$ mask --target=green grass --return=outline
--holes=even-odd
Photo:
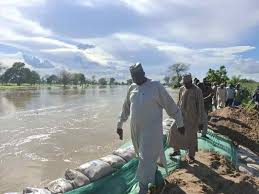
[[[247,88],[251,93],[252,90],[252,92],[257,88],[255,87],[259,86],[259,85],[258,81],[257,83],[241,83],[241,85],[243,88]]]

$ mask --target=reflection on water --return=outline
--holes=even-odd
[[[121,144],[129,139],[129,128],[127,124],[125,126],[125,139],[122,143],[118,138],[115,132],[115,128],[119,111],[120,112],[123,101],[127,91],[128,86],[114,86],[100,87],[96,87],[84,89],[79,88],[68,89],[56,88],[36,90],[22,90],[0,91],[0,193],[10,191],[20,191],[27,186],[37,186],[46,182],[62,176],[66,168],[74,168],[87,161],[93,159],[103,156],[111,152]]]
[[[16,111],[16,107],[13,102],[9,100],[5,97],[0,97],[0,114],[4,114],[2,115],[14,113]]]

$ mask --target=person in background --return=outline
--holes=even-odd
[[[170,147],[174,148],[174,152],[169,155],[172,157],[180,155],[180,149],[188,150],[189,163],[193,163],[195,160],[195,154],[197,150],[198,146],[197,137],[197,132],[203,130],[204,118],[204,104],[203,97],[201,89],[192,83],[192,78],[191,74],[183,75],[183,85],[180,89],[179,96],[179,100],[178,104],[182,112],[184,124],[185,132],[183,136],[178,130],[170,130],[168,141]]]
[[[229,87],[226,88],[227,92],[227,95],[226,106],[232,106],[234,101],[235,95],[235,89],[232,83],[231,85],[230,83]]]
[[[234,102],[234,106],[240,106],[242,102],[243,98],[243,89],[242,91],[241,86],[239,82],[236,86],[235,95]]]
[[[258,110],[259,110],[259,86],[257,86],[257,87],[253,93],[252,99],[256,106],[255,108]]]
[[[198,86],[200,82],[198,78],[194,78],[194,83],[197,87]]]
[[[204,119],[204,123],[203,127],[204,127],[202,131],[202,136],[205,137],[206,137],[207,130],[208,126],[208,114],[211,110],[212,112],[212,105],[213,91],[211,87],[210,83],[205,77],[203,80],[203,83],[199,83],[198,87],[201,89],[203,95],[204,103]]]
[[[217,88],[216,96],[217,98],[217,107],[218,109],[223,108],[224,108],[226,104],[227,92],[225,86],[226,85],[222,83],[219,88]]]
[[[216,96],[217,90],[218,87],[216,82],[214,82],[212,86],[213,95],[212,100],[212,110],[213,108],[216,109],[217,107],[217,100]]]
[[[179,133],[184,134],[184,130],[183,119],[181,111],[177,106],[172,98],[167,91],[159,82],[151,80],[145,77],[145,73],[140,62],[130,67],[130,71],[133,82],[129,88],[127,94],[117,126],[117,132],[121,140],[123,137],[123,132],[122,127],[124,122],[126,122],[130,114],[131,118],[130,121],[131,135],[134,148],[139,160],[136,176],[139,183],[139,187],[140,189],[139,194],[147,194],[149,184],[155,185],[155,176],[157,168],[157,161],[166,168],[166,161],[163,146],[163,129],[162,125],[163,109],[165,109],[168,115],[176,120],[177,128],[178,126]]]

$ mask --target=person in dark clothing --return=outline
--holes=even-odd
[[[206,136],[208,125],[208,114],[211,110],[212,112],[212,99],[214,94],[210,83],[205,77],[203,80],[203,83],[199,83],[198,86],[202,91],[204,103],[204,121],[203,125],[202,134],[203,137],[208,137]]]
[[[258,111],[259,109],[259,86],[257,86],[257,87],[253,94],[252,99],[255,103],[256,105],[255,109],[256,108]]]

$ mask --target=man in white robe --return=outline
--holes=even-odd
[[[184,131],[182,113],[164,87],[158,82],[146,78],[141,64],[138,63],[130,67],[131,76],[134,83],[129,88],[117,126],[117,132],[122,140],[123,134],[122,125],[128,118],[130,114],[131,117],[130,122],[131,132],[131,136],[135,151],[138,157],[139,161],[136,177],[139,182],[140,189],[139,194],[146,194],[148,191],[148,184],[155,184],[155,175],[157,168],[157,161],[161,162],[166,168],[166,162],[163,147],[163,129],[162,125],[163,113],[163,109],[165,109],[168,115],[175,118],[178,129],[182,134]]]
[[[227,91],[224,84],[221,84],[219,88],[218,87],[216,95],[217,97],[217,107],[218,109],[223,108],[225,107],[227,99]]]
[[[168,138],[169,144],[175,151],[171,154],[171,158],[175,156],[180,155],[180,149],[188,150],[189,164],[195,162],[195,154],[198,150],[197,131],[203,131],[204,124],[206,120],[205,114],[204,105],[203,95],[201,89],[192,83],[192,78],[191,74],[183,75],[183,85],[180,89],[179,94],[179,100],[178,104],[181,110],[183,116],[185,131],[184,135],[180,134],[178,130],[175,130],[173,125]]]

